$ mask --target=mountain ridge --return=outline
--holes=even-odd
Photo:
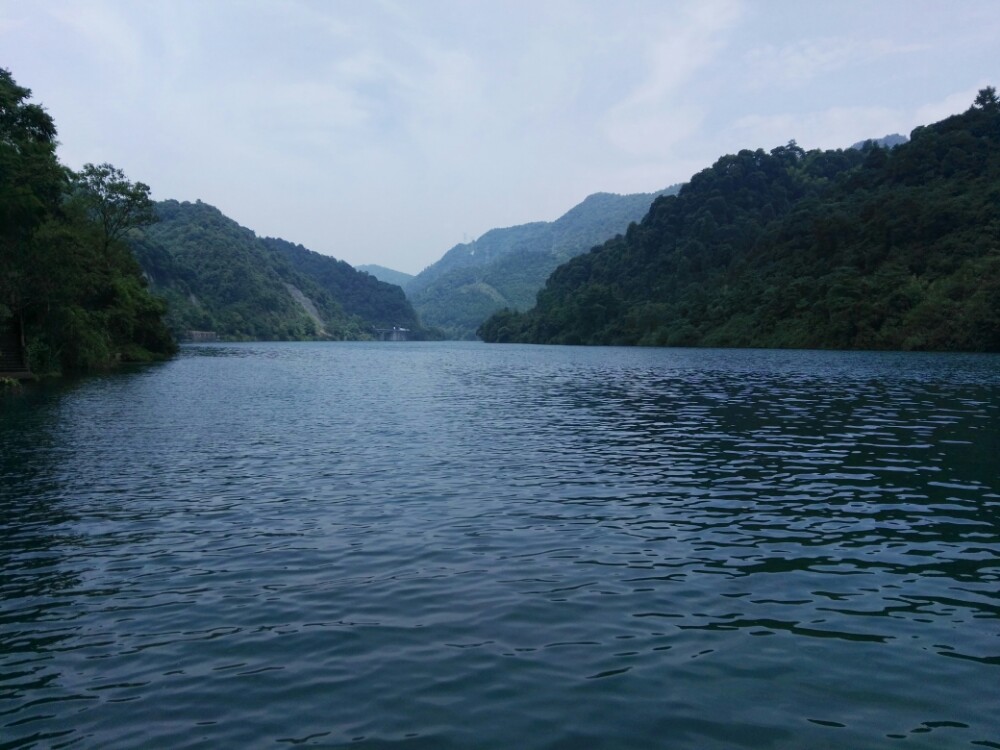
[[[218,208],[202,202],[167,200],[155,204],[159,221],[136,233],[129,244],[153,291],[168,300],[167,325],[181,338],[188,331],[214,331],[221,339],[267,339],[290,340],[371,338],[374,327],[400,325],[420,330],[415,313],[400,289],[357,271],[344,262],[281,239],[261,237],[223,214]]]
[[[425,269],[406,285],[406,293],[424,323],[441,329],[454,338],[472,338],[476,327],[493,312],[504,307],[526,308],[530,306],[549,273],[562,262],[621,232],[645,214],[655,197],[678,190],[678,185],[656,192],[624,195],[604,192],[591,194],[553,221],[541,221],[490,230],[472,242],[455,245],[438,261]]]

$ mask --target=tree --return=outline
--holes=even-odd
[[[16,84],[8,70],[0,68],[0,313],[17,312],[23,304],[26,291],[25,276],[32,267],[29,248],[32,237],[45,220],[56,212],[66,183],[65,171],[59,165],[55,155],[56,128],[52,119],[40,105],[27,103],[32,91]]]
[[[97,165],[87,163],[75,177],[75,197],[81,201],[87,214],[101,228],[103,248],[107,251],[110,245],[123,237],[131,229],[149,225],[158,221],[150,195],[150,188],[142,182],[131,183],[122,171],[108,163]]]
[[[1000,110],[1000,99],[994,86],[987,86],[979,91],[974,103],[974,107],[983,110]]]
[[[805,156],[805,151],[797,143],[795,139],[791,139],[785,146],[780,146],[775,148],[770,151],[771,155],[790,163],[794,164],[800,162]]]
[[[121,361],[146,360],[170,355],[176,346],[163,323],[164,303],[149,294],[137,263],[123,239],[128,229],[148,223],[154,218],[147,185],[129,182],[121,171],[107,164],[86,167],[75,176],[56,159],[56,129],[52,119],[40,105],[29,103],[30,90],[16,84],[8,70],[0,69],[0,326],[9,325],[8,319],[14,315],[25,340],[29,367],[37,373],[102,369]]]

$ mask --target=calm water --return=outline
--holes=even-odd
[[[379,748],[1000,748],[1000,357],[802,352],[599,349],[437,344],[249,344],[188,347],[171,363],[0,399],[0,747],[234,748],[296,746]]]

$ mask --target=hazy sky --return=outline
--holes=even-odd
[[[745,148],[772,148],[794,138],[803,148],[833,148],[926,124],[968,108],[980,87],[1000,84],[1000,0],[697,0],[240,0],[0,0],[0,63],[48,109],[59,129],[60,157],[69,167],[108,161],[151,186],[155,199],[204,200],[260,235],[279,236],[357,265],[372,262],[415,273],[456,244],[496,227],[556,218],[592,192],[648,192],[685,180],[721,155]]]

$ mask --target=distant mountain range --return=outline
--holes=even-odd
[[[260,238],[208,204],[168,200],[155,205],[160,221],[135,234],[130,245],[154,292],[168,299],[167,324],[181,338],[188,330],[212,331],[223,339],[370,339],[376,327],[404,326],[421,335],[416,314],[400,288],[354,269],[348,264],[280,239]]]
[[[600,193],[590,196],[556,220],[490,230],[473,242],[457,245],[406,284],[406,292],[424,324],[440,329],[452,338],[473,338],[477,327],[492,313],[503,308],[526,309],[534,303],[535,296],[550,273],[563,262],[626,230],[630,223],[642,219],[655,197],[678,192],[679,185],[654,193],[623,195]]]
[[[408,283],[414,278],[413,274],[406,273],[375,264],[356,265],[357,270],[367,273],[382,281],[405,288]]]
[[[871,144],[877,145],[881,148],[892,148],[906,143],[910,140],[907,136],[899,134],[892,134],[876,139],[869,139],[855,143],[850,148],[856,150],[862,150],[866,145]]]
[[[169,302],[168,325],[180,336],[191,330],[213,331],[226,339],[355,339],[372,337],[374,329],[397,326],[411,329],[417,338],[427,335],[425,326],[450,338],[472,338],[482,323],[499,310],[525,311],[531,308],[550,275],[568,261],[603,243],[620,241],[631,232],[630,225],[644,218],[655,200],[680,193],[680,184],[655,193],[624,195],[594,193],[558,219],[490,230],[473,242],[458,244],[416,277],[375,264],[353,268],[346,263],[278,238],[260,238],[207,204],[167,201],[156,204],[160,221],[133,236],[132,249],[154,291]],[[851,149],[864,154],[873,144],[889,150],[907,143],[907,137],[896,134],[855,144]],[[496,325],[484,329],[495,338]]]

